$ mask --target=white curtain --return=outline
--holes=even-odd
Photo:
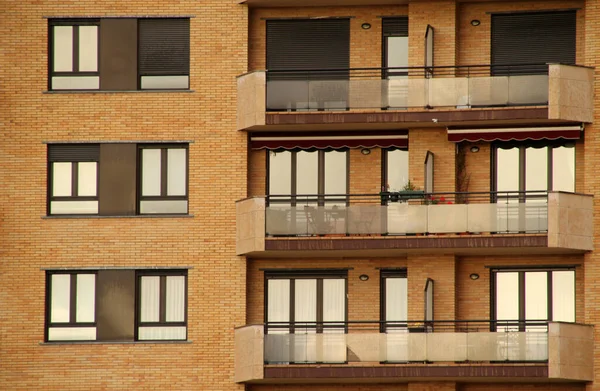
[[[395,322],[407,320],[407,278],[403,277],[390,277],[385,279],[386,321],[391,321]],[[391,327],[389,326],[385,328],[387,332],[386,339],[386,361],[399,362],[408,361],[408,339],[407,328],[403,326],[399,326]]]
[[[141,276],[141,315],[140,320],[143,322],[159,322],[160,291],[160,276]]]
[[[166,276],[166,322],[183,322],[185,319],[185,276]]]
[[[295,279],[295,322],[316,322],[317,310],[316,312],[317,300],[317,279]],[[295,328],[294,341],[294,362],[313,362],[317,361],[316,340],[316,329],[314,325],[300,325]]]

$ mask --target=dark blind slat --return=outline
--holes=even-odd
[[[408,17],[390,17],[388,18],[382,18],[382,30],[383,36],[399,36],[408,37]]]
[[[492,15],[492,64],[509,64],[556,63],[575,64],[576,46],[576,12],[571,10],[566,12]]]
[[[267,70],[304,69],[349,69],[350,33],[350,24],[348,19],[333,19],[303,20],[273,20],[267,21]]]
[[[48,145],[48,158],[50,162],[90,162],[99,161],[99,153],[100,149],[98,144],[72,145],[61,144],[59,145]]]
[[[141,75],[188,75],[190,66],[190,21],[186,18],[163,18],[159,19],[140,19],[138,23],[139,29],[139,71]]]
[[[341,270],[339,269],[283,269],[281,270],[265,270],[265,276],[267,279],[276,278],[292,278],[290,279],[299,278],[347,278],[348,272],[346,269]]]

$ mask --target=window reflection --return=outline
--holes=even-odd
[[[386,170],[388,190],[391,191],[399,191],[403,189],[409,181],[408,172],[408,150],[397,150],[392,150],[386,151],[387,161],[387,172]]]
[[[538,148],[534,148],[530,147],[526,148],[525,165],[525,179],[526,181],[525,190],[532,191],[540,190],[544,191],[548,190],[548,147]]]
[[[553,190],[558,191],[575,192],[575,150],[574,145],[570,146],[562,146],[553,148],[552,152],[553,154],[552,158],[553,162],[552,173],[552,185]]]
[[[310,193],[310,195],[319,193],[318,188],[318,153],[316,152],[300,151],[296,153],[297,161],[296,194],[306,195]]]

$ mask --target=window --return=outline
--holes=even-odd
[[[104,18],[100,19],[50,19],[50,71],[49,90],[125,90],[148,89],[189,89],[190,48],[189,33],[190,22],[189,18]]]
[[[265,317],[267,334],[285,335],[294,334],[293,343],[287,347],[281,346],[272,346],[276,349],[290,349],[284,361],[301,362],[313,362],[317,361],[336,362],[345,362],[346,346],[343,340],[339,340],[335,334],[344,334],[346,329],[345,323],[347,310],[346,297],[346,286],[347,270],[303,270],[298,272],[278,271],[266,272],[266,308]],[[315,334],[326,334],[320,350]],[[284,339],[274,339],[279,344],[283,343]]]
[[[98,178],[99,145],[95,144],[75,145],[71,146],[61,145],[52,146],[48,151],[49,169],[49,195],[48,214],[98,214],[98,196],[97,192]]]
[[[498,328],[525,331],[546,331],[545,321],[552,321],[575,322],[575,270],[571,268],[558,268],[554,270],[534,269],[500,269],[492,270],[492,312],[494,320],[503,321],[498,323]],[[518,321],[536,321],[542,322],[519,323]]]
[[[141,173],[140,208],[140,214],[157,213],[187,213],[187,148],[179,146],[165,146],[148,145],[140,147],[140,169]]]
[[[47,307],[47,319],[46,340],[96,340],[95,290],[96,276],[94,272],[49,272],[47,276],[47,290],[48,294]]]
[[[147,144],[123,143],[117,144],[108,143],[104,144],[53,144],[48,146],[48,215],[95,215],[114,216],[144,214],[188,214],[188,144]]]
[[[383,153],[384,180],[382,186],[382,191],[390,191],[395,192],[404,190],[409,181],[408,166],[409,168],[408,159],[408,150],[400,149],[385,149]]]
[[[340,194],[343,202],[348,191],[348,152],[344,150],[336,150],[326,151],[322,150],[312,151],[302,150],[298,151],[269,151],[268,158],[268,195],[288,195],[296,196],[291,201],[304,204],[313,203],[321,204],[327,200],[331,202],[340,201]],[[339,197],[324,197],[324,195],[336,195]],[[272,201],[284,198],[271,198]],[[317,200],[317,195],[323,196]]]
[[[396,270],[382,270],[380,275],[381,299],[380,307],[381,311],[381,332],[388,334],[385,339],[386,343],[386,361],[396,362],[399,361],[408,361],[408,342],[406,334],[408,331],[407,327],[408,311],[408,290],[406,269]]]
[[[523,144],[497,144],[494,149],[495,153],[495,178],[496,190],[500,192],[531,191],[547,191],[551,190],[571,192],[575,192],[575,148],[574,143],[546,142],[542,141]]]
[[[46,329],[45,341],[122,341],[145,340],[187,340],[187,270],[169,270],[107,270],[85,271],[48,271],[46,277],[47,292]]]

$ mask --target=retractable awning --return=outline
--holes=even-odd
[[[377,147],[384,148],[408,148],[408,130],[399,130],[401,131],[377,132],[341,132],[326,134],[319,132],[285,133],[253,133],[250,138],[251,149],[330,149],[353,148],[373,148]]]
[[[447,129],[448,136],[448,140],[452,142],[471,141],[469,142],[485,141],[489,142],[494,141],[506,141],[547,140],[566,139],[575,140],[580,139],[583,127],[580,124],[575,126],[549,126],[527,127],[491,128],[465,129]]]

